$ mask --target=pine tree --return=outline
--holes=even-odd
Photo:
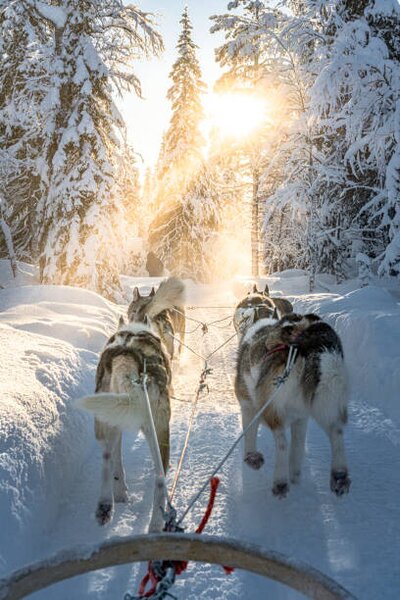
[[[172,115],[169,126],[163,141],[164,146],[160,162],[159,176],[167,189],[176,189],[186,185],[200,166],[202,159],[202,148],[206,144],[199,126],[204,117],[201,99],[206,87],[201,78],[201,70],[196,54],[197,46],[192,39],[193,28],[189,16],[187,7],[185,7],[180,22],[182,29],[177,43],[178,57],[173,65],[170,75],[172,84],[167,93],[167,98],[171,103]]]
[[[30,9],[28,1],[12,2],[0,0],[0,177],[4,199],[3,204],[3,212],[11,226],[17,257],[23,260],[33,261],[37,257],[36,238],[36,209],[40,194],[40,180],[36,168],[36,161],[40,156],[43,143],[43,122],[40,106],[47,84],[46,71],[50,38],[45,25]],[[0,245],[2,253],[7,251],[4,242]]]
[[[46,147],[46,159],[42,167],[43,198],[40,206],[41,226],[39,236],[41,252],[40,271],[42,282],[85,286],[111,297],[119,287],[118,269],[120,262],[121,237],[124,209],[117,183],[118,175],[116,161],[118,146],[117,130],[122,128],[123,123],[112,99],[111,81],[122,88],[134,87],[139,91],[136,75],[119,66],[129,57],[137,57],[140,52],[160,49],[162,45],[159,35],[155,33],[147,16],[134,7],[125,7],[117,0],[68,0],[62,10],[63,18],[54,19],[54,51],[56,59],[51,77],[52,91],[44,100],[47,105],[46,131],[49,142]]]
[[[200,181],[204,181],[204,177],[201,173],[202,151],[205,142],[200,129],[201,122],[204,117],[201,101],[201,96],[206,88],[201,79],[201,70],[196,54],[197,47],[192,38],[192,27],[186,6],[183,12],[180,22],[182,29],[177,43],[178,57],[173,66],[170,75],[172,82],[166,97],[171,101],[172,115],[168,129],[163,138],[157,169],[157,188],[155,194],[155,202],[158,208],[158,212],[150,228],[150,244],[152,249],[168,268],[182,272],[182,262],[188,239],[195,247],[203,245],[201,240],[209,233],[202,233],[195,223],[189,221],[195,216],[208,227],[209,218],[208,211],[208,201],[209,193]],[[192,274],[202,270],[202,266],[195,267],[193,260],[202,260],[199,253],[194,252],[189,262],[188,268]],[[202,217],[200,209],[203,205],[200,200],[195,212],[191,207],[192,197],[202,198],[204,193],[204,213]],[[198,192],[194,191],[195,186],[200,186]],[[196,235],[199,236],[199,243],[196,242]]]

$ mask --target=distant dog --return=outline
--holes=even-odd
[[[169,461],[169,434],[171,370],[168,356],[161,340],[147,325],[140,323],[124,325],[108,341],[101,355],[96,374],[96,393],[80,400],[77,405],[92,412],[96,416],[95,427],[96,437],[102,447],[103,459],[101,491],[96,513],[98,524],[103,525],[111,519],[114,502],[127,502],[127,489],[121,451],[122,430],[143,431],[147,438],[153,459],[156,465],[156,448],[153,442],[154,438],[149,434],[150,426],[147,416],[142,378],[145,371],[148,376],[148,393],[164,469],[166,473]],[[162,525],[161,507],[165,507],[164,490],[159,478],[161,473],[156,473],[157,477],[154,494],[153,510],[149,530],[154,531],[161,530]]]
[[[252,293],[249,293],[236,307],[234,314],[233,321],[234,327],[237,333],[239,340],[250,326],[261,319],[270,318],[277,320],[287,314],[293,312],[293,307],[289,301],[283,298],[270,298],[268,285],[266,285],[264,291],[259,291],[254,284]]]
[[[184,342],[185,334],[184,284],[179,278],[171,277],[161,283],[156,292],[153,287],[148,296],[141,296],[139,290],[136,286],[133,291],[133,298],[128,308],[128,320],[131,322],[146,322],[146,318],[151,320],[166,348],[171,359],[174,357],[174,338],[176,334],[179,334],[180,343],[179,348],[179,353]]]
[[[343,428],[347,421],[347,377],[340,339],[332,328],[313,314],[303,316],[292,313],[277,322],[270,319],[261,319],[249,328],[241,340],[238,354],[235,390],[241,408],[243,429],[248,425],[257,412],[274,393],[274,398],[260,418],[272,431],[275,440],[276,456],[272,493],[280,498],[286,496],[289,488],[289,480],[293,483],[299,481],[304,450],[308,417],[313,417],[326,433],[330,441],[332,454],[330,486],[333,492],[339,496],[349,491],[350,483],[343,439]],[[259,469],[265,460],[256,448],[258,422],[245,436],[245,462],[254,469]],[[284,372],[290,344],[295,344],[298,350],[297,360],[287,380],[277,388],[276,381]],[[287,426],[291,426],[291,443],[289,452],[285,431]]]

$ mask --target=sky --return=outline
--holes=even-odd
[[[210,35],[209,30],[211,23],[208,16],[225,12],[229,0],[167,0],[163,2],[159,0],[141,0],[138,4],[143,11],[157,13],[160,31],[164,39],[165,50],[161,58],[136,63],[136,72],[142,83],[143,100],[137,98],[134,93],[127,94],[117,102],[127,124],[129,140],[140,155],[138,167],[142,170],[143,166],[152,166],[157,159],[162,135],[169,125],[170,110],[166,95],[170,82],[168,76],[172,66],[177,57],[176,45],[180,30],[179,22],[183,9],[187,4],[193,27],[193,39],[199,47],[198,56],[202,69],[203,79],[211,88],[221,71],[214,60],[214,48],[220,44],[223,39],[221,35]]]

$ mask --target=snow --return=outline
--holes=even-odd
[[[56,6],[51,6],[37,0],[34,0],[33,3],[34,6],[41,16],[50,21],[56,28],[61,29],[65,26],[66,19],[66,15],[64,10],[60,7]]]
[[[349,425],[344,433],[353,484],[348,497],[337,499],[329,490],[330,454],[327,439],[319,428],[310,423],[303,479],[283,501],[271,496],[273,440],[267,429],[260,429],[259,444],[267,463],[256,473],[243,464],[240,451],[236,451],[221,473],[221,485],[206,533],[237,538],[306,562],[327,574],[362,600],[397,599],[400,534],[399,477],[400,413],[398,394],[400,379],[400,299],[383,287],[369,286],[356,290],[357,282],[335,287],[326,276],[314,295],[307,294],[308,280],[304,272],[295,270],[256,280],[260,289],[268,282],[272,295],[287,295],[298,311],[316,311],[334,325],[342,339],[352,385]],[[1,387],[0,416],[0,511],[3,531],[0,540],[0,578],[23,565],[78,546],[89,550],[110,537],[144,533],[149,522],[152,492],[152,464],[144,438],[125,437],[124,448],[130,500],[127,505],[118,505],[111,525],[99,529],[93,517],[100,481],[100,452],[94,439],[92,419],[73,407],[74,399],[93,392],[97,355],[126,307],[112,304],[95,293],[71,287],[34,285],[33,273],[28,284],[0,289],[0,324]],[[179,515],[241,431],[239,408],[232,389],[237,340],[236,336],[210,359],[209,393],[200,396],[197,415],[175,500]],[[171,590],[178,598],[258,600],[267,596],[279,600],[296,600],[300,594],[267,579],[239,571],[227,577],[219,566],[192,563]],[[135,564],[103,570],[63,582],[30,596],[36,600],[92,598],[98,600],[122,597],[126,591],[135,594],[145,566]],[[173,479],[203,361],[187,350],[174,368],[174,399],[172,409],[172,445],[169,481]],[[188,282],[188,305],[222,307],[187,311],[190,317],[209,322],[232,314],[237,300],[232,281],[215,285],[198,285]],[[186,336],[186,343],[204,357],[233,335],[233,327],[226,322],[209,326],[209,333],[203,336],[200,330]],[[123,277],[127,298],[135,284],[145,293],[160,279]],[[195,530],[207,503],[204,496],[184,522],[188,532]],[[7,264],[0,263],[0,284]]]

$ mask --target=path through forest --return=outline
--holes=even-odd
[[[270,492],[274,452],[271,434],[264,428],[259,435],[259,446],[265,454],[266,464],[260,472],[252,472],[242,462],[241,448],[237,450],[224,468],[213,515],[207,527],[207,533],[254,542],[266,548],[282,552],[307,562],[334,578],[361,599],[394,598],[399,579],[397,553],[400,544],[398,499],[400,495],[399,454],[400,432],[390,419],[386,419],[374,403],[375,399],[362,397],[355,391],[351,399],[350,423],[345,435],[353,483],[349,497],[338,499],[329,490],[329,451],[327,439],[317,426],[310,423],[303,479],[284,501],[274,498]],[[148,523],[152,490],[152,466],[144,438],[133,439],[125,439],[125,454],[130,501],[128,505],[117,507],[112,524],[104,529],[99,528],[93,518],[99,484],[100,454],[95,444],[68,496],[63,499],[55,525],[45,533],[45,554],[49,555],[60,548],[99,542],[109,537],[145,532]],[[208,379],[209,393],[201,395],[188,450],[175,499],[176,507],[180,513],[241,430],[239,411],[233,391],[234,363],[237,342],[235,337],[210,360],[212,371]],[[227,577],[219,566],[192,564],[178,579],[173,592],[179,599],[235,599],[257,600],[268,597],[277,600],[294,600],[303,596],[282,585],[239,571]],[[31,597],[36,600],[122,599],[125,592],[136,593],[138,583],[144,572],[144,564],[107,569],[61,583]],[[200,358],[185,350],[179,365],[175,366],[174,385],[176,398],[173,402],[171,467],[169,477],[171,483],[185,435],[188,418],[203,364]],[[188,311],[189,316],[207,322],[229,316],[236,301],[232,291],[215,286],[193,286],[189,291],[188,303],[200,306],[223,306],[227,308],[203,308]],[[204,336],[200,328],[186,336],[187,344],[205,357],[233,334],[233,326],[227,320],[211,327]],[[207,500],[207,493],[184,522],[188,532],[193,531],[199,522]],[[356,357],[348,356],[350,369],[356,362]],[[303,295],[301,302],[303,308],[310,301]],[[197,325],[189,321],[187,329],[192,330]]]

